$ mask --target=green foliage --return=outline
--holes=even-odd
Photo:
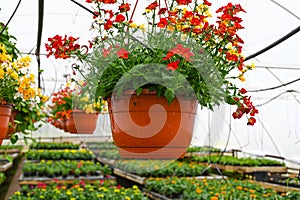
[[[230,179],[202,179],[202,180],[172,177],[163,179],[152,178],[146,181],[146,188],[151,191],[159,193],[170,198],[174,197],[179,199],[188,200],[204,200],[211,199],[234,200],[249,200],[253,199],[258,200],[284,200],[282,199],[291,200],[296,200],[300,198],[300,192],[289,192],[281,194],[277,194],[273,189],[266,189],[259,185],[246,181],[242,181]]]
[[[207,162],[211,161],[212,163],[216,163],[224,165],[243,166],[249,166],[253,167],[260,166],[284,166],[285,164],[275,160],[266,159],[262,158],[249,158],[251,157],[245,158],[240,158],[229,156],[204,156],[195,156],[195,155],[190,159],[196,162]]]

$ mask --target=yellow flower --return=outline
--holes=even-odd
[[[146,31],[145,26],[145,24],[141,24],[141,26],[140,24],[138,28],[142,30],[144,33]]]
[[[131,24],[130,22],[130,27],[133,28],[137,28],[138,26],[136,23],[132,22]]]
[[[241,76],[240,74],[238,78],[240,79],[241,82],[247,81],[246,80],[243,74],[241,74]]]
[[[14,194],[19,196],[21,193],[18,191],[14,193]]]
[[[132,199],[128,196],[125,196],[125,200],[130,200]]]
[[[244,188],[241,186],[237,186],[236,189],[238,190],[242,190]]]
[[[69,190],[67,190],[66,194],[68,195],[72,195],[72,192]]]
[[[93,113],[94,112],[93,105],[91,104],[87,105],[86,105],[84,109],[86,113]]]
[[[104,198],[104,194],[97,194],[97,197],[100,198]]]

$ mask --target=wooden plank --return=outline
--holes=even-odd
[[[300,193],[300,188],[290,187],[289,185],[289,187],[277,184],[265,182],[257,181],[249,180],[249,181],[259,185],[265,188],[270,188],[275,190],[275,191],[284,193],[290,191],[299,191]]]
[[[228,171],[234,171],[240,173],[249,173],[260,172],[277,173],[287,173],[287,167],[281,166],[263,166],[259,167],[241,166],[221,165],[222,164],[211,164],[211,168],[216,169],[218,169]],[[201,165],[207,166],[210,164],[206,163],[198,163]]]
[[[129,173],[120,169],[114,168],[113,171],[114,175],[116,175],[127,179],[142,185],[146,184],[145,183],[146,179],[145,177],[141,177],[137,175]]]
[[[5,154],[5,153],[9,154],[16,153],[20,153],[20,149],[0,149],[0,154]]]
[[[113,167],[115,163],[115,160],[101,157],[97,157],[96,159],[101,163],[103,164],[107,164],[108,166]]]
[[[13,163],[11,162],[5,162],[7,163],[0,164],[0,172],[4,172],[11,168],[13,165]]]

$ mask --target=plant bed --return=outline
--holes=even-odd
[[[74,176],[76,179],[80,176],[100,176],[98,175],[106,176],[111,174],[112,172],[110,168],[106,165],[103,165],[98,162],[88,161],[72,161],[68,160],[56,161],[47,160],[49,161],[42,160],[41,161],[37,163],[31,162],[25,162],[23,168],[23,173],[24,177],[30,177],[34,178],[39,177],[45,177],[52,178],[61,176],[65,178],[69,176]]]
[[[296,199],[300,198],[300,193],[294,192],[293,191],[286,193],[279,194],[272,189],[266,189],[259,185],[252,182],[229,179],[223,180],[214,180],[216,179],[209,180],[205,179],[201,180],[193,179],[182,178],[172,177],[167,178],[151,178],[147,180],[145,187],[147,191],[151,191],[150,195],[156,196],[154,199],[179,199],[194,200],[221,199],[225,200],[238,199],[254,199],[258,200],[273,199]],[[158,194],[163,198],[160,198],[155,195],[153,194]]]
[[[39,184],[35,186],[29,185],[22,185],[21,190],[14,193],[10,198],[10,200],[28,199],[29,196],[31,200],[32,199],[72,199],[76,200],[87,199],[97,199],[128,200],[130,199],[135,200],[148,200],[149,198],[145,196],[141,190],[136,186],[129,188],[125,188],[118,185],[114,182],[107,182],[106,180],[102,180],[98,181],[93,184],[86,183],[86,182],[82,180],[72,184],[65,184],[53,181],[52,184],[39,183]]]
[[[120,155],[117,149],[106,150],[102,149],[100,150],[93,150],[92,152],[98,157],[110,159],[120,159]]]
[[[66,149],[64,150],[31,150],[26,153],[26,155],[25,155],[27,160],[43,160],[41,159],[50,160],[63,160],[61,159],[70,160],[93,160],[95,159],[95,155],[90,151],[86,150],[77,150],[71,149],[73,150]]]
[[[53,149],[73,149],[78,150],[80,146],[80,144],[75,144],[71,142],[39,142],[34,145],[32,145],[31,144],[30,149],[50,149],[48,150]]]
[[[189,177],[206,176],[209,174],[209,170],[205,170],[207,167],[200,166],[195,163],[187,163],[178,161],[160,160],[117,160],[115,163],[115,167],[113,170],[114,175],[127,179],[141,185],[145,184],[145,181],[150,177],[161,177],[176,176]]]
[[[15,153],[20,153],[23,148],[23,146],[19,145],[8,145],[6,146],[0,146],[0,154],[8,154],[6,153],[10,154]]]
[[[38,177],[40,176],[34,177],[25,177],[24,174],[22,174],[19,179],[19,184],[22,185],[37,185],[40,183],[50,184],[54,182],[65,184],[70,184],[77,180],[81,180],[87,183],[91,183],[90,184],[98,182],[102,180],[103,181],[109,180],[114,181],[116,180],[114,176],[108,175],[107,176],[99,175],[89,176],[91,175],[81,176],[75,177],[74,175],[66,176],[67,177],[59,176],[53,178],[45,177]]]
[[[299,187],[294,187],[294,186],[281,183],[275,182],[277,183],[273,182],[267,182],[257,181],[253,181],[253,183],[255,183],[265,188],[270,188],[278,192],[282,193],[286,193],[290,191],[296,191],[300,192],[300,187],[298,186]]]
[[[119,169],[123,170],[127,172],[136,174],[140,176],[147,177],[156,177],[179,176],[185,176],[187,177],[203,175],[208,175],[209,171],[205,171],[206,167],[198,165],[196,162],[188,163],[179,161],[169,160],[119,160],[115,162],[115,167]]]
[[[234,171],[240,173],[246,173],[244,174],[258,172],[281,173],[287,173],[287,168],[283,165],[285,164],[278,161],[266,159],[260,159],[262,158],[257,159],[251,158],[240,158],[229,156],[193,156],[188,159],[190,161],[198,162],[200,164],[208,166],[210,162],[218,165],[211,165],[211,167],[216,169],[217,168],[221,170],[228,171]]]
[[[109,150],[113,149],[117,149],[117,146],[112,142],[87,142],[86,144],[88,148],[88,149],[93,150],[105,149]]]

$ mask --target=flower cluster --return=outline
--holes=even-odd
[[[85,55],[92,46],[92,44],[89,40],[89,45],[81,45],[77,42],[79,38],[75,38],[71,36],[66,36],[66,34],[63,38],[62,36],[57,35],[52,38],[48,38],[48,40],[49,44],[45,44],[46,51],[48,52],[47,57],[49,57],[52,55],[56,58],[65,59],[69,58],[73,55],[76,55],[79,59],[83,59],[86,57]]]
[[[75,69],[83,74],[86,81],[96,88],[95,98],[101,97],[106,98],[115,93],[120,94],[125,90],[133,89],[137,91],[144,89],[156,90],[157,95],[166,97],[169,103],[179,94],[188,98],[197,98],[200,105],[211,109],[216,105],[224,103],[237,106],[237,110],[233,114],[233,118],[240,118],[245,114],[248,119],[248,125],[253,125],[256,121],[254,117],[258,112],[251,102],[251,98],[244,93],[232,82],[236,79],[245,80],[244,75],[248,70],[252,69],[254,65],[245,65],[242,50],[243,39],[238,35],[239,30],[243,29],[242,20],[238,15],[246,11],[240,5],[229,3],[216,11],[216,21],[212,22],[210,10],[211,3],[206,0],[201,1],[181,0],[155,1],[146,6],[144,13],[135,13],[138,2],[137,0],[133,8],[129,1],[107,0],[100,1],[86,0],[86,2],[95,5],[94,21],[91,27],[99,32],[99,36],[93,39],[93,52],[84,57],[79,55],[79,46],[70,53],[67,48],[62,55],[66,54],[72,57],[87,61],[91,65],[88,69],[79,67]],[[138,24],[133,19],[138,14],[138,19],[142,21],[142,15],[147,24]],[[46,44],[47,49],[54,47],[53,43]]]
[[[145,196],[141,190],[135,185],[130,188],[125,188],[118,185],[110,180],[101,180],[96,183],[92,185],[81,180],[77,182],[79,183],[69,184],[70,185],[60,183],[57,181],[52,184],[39,183],[36,187],[31,187],[28,185],[24,185],[21,190],[14,193],[10,198],[12,200],[25,199],[29,197],[35,199],[68,199],[72,200],[87,199],[115,199],[132,200],[130,199],[139,200],[148,200],[149,198]]]
[[[72,111],[73,105],[72,100],[73,102],[73,95],[75,91],[75,90],[70,88],[68,85],[63,88],[59,89],[58,91],[53,93],[51,99],[51,103],[49,106],[50,110],[51,108],[50,118],[48,118],[48,121],[54,122],[54,121],[59,119],[60,120],[69,119]]]
[[[37,87],[34,80],[34,75],[30,72],[30,68],[29,68],[31,60],[28,56],[20,58],[14,57],[9,53],[9,49],[5,45],[0,43],[0,88],[1,86],[0,95],[0,104],[9,104],[13,105],[13,110],[17,113],[14,120],[19,123],[15,123],[14,132],[21,132],[26,134],[30,131],[38,129],[34,124],[36,122],[42,120],[45,116],[43,111],[44,107],[44,103],[49,99],[42,94],[40,90]]]
[[[178,199],[208,199],[212,200],[227,199],[254,199],[258,200],[271,199],[296,199],[300,196],[299,192],[293,191],[295,192],[290,191],[286,193],[278,194],[272,188],[266,189],[259,185],[249,181],[244,180],[222,179],[198,179],[171,177],[169,178],[149,178],[146,183],[146,188],[151,191],[153,191],[165,196]]]
[[[51,112],[48,121],[53,123],[57,120],[62,120],[69,119],[73,109],[74,110],[83,110],[87,113],[92,113],[96,112],[107,113],[107,102],[103,100],[94,102],[89,93],[84,89],[85,83],[78,83],[78,85],[73,86],[71,83],[67,82],[66,86],[60,89],[52,94],[51,103],[49,106],[50,112]]]

